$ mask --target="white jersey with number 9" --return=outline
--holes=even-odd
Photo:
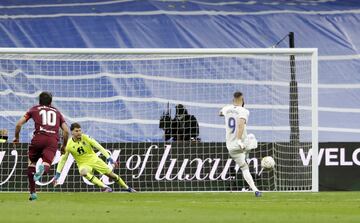
[[[226,132],[226,145],[228,150],[231,151],[229,150],[239,149],[239,146],[237,142],[237,125],[238,125],[237,121],[240,119],[244,119],[246,124],[247,123],[249,115],[249,111],[245,108],[241,106],[232,105],[228,105],[224,107],[223,107],[220,112],[225,118]],[[246,125],[245,126],[241,139],[244,141],[246,139],[247,135]]]

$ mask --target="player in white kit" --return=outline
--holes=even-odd
[[[250,173],[248,165],[246,161],[247,154],[251,149],[255,149],[257,146],[257,142],[254,135],[250,134],[247,134],[246,126],[248,121],[249,111],[244,107],[244,98],[241,92],[235,92],[234,94],[233,103],[222,108],[219,115],[225,117],[226,133],[226,146],[228,150],[230,155],[239,166],[242,172],[244,178],[250,187],[255,193],[255,197],[261,197],[262,194],[255,185],[254,181]]]

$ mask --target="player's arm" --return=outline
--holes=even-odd
[[[243,134],[246,122],[246,120],[242,118],[238,118],[237,125],[237,130],[238,130],[236,134],[236,136],[238,140],[241,139]]]
[[[237,141],[240,147],[243,149],[245,146],[241,139],[245,128],[246,120],[243,118],[238,118],[237,121],[237,130],[236,135]]]
[[[115,167],[118,166],[118,163],[113,160],[110,155],[105,149],[105,148],[100,145],[96,140],[90,137],[86,137],[86,138],[90,144],[101,152],[106,158],[107,162],[111,162],[110,163],[115,165]]]
[[[219,116],[224,116],[223,111],[224,108],[222,108],[219,112]]]
[[[104,155],[106,159],[109,159],[110,158],[110,154],[106,151],[104,147],[103,148],[101,144],[96,141],[96,140],[92,138],[87,135],[83,134],[84,139],[93,147],[94,147],[98,150]]]
[[[69,153],[70,152],[66,151],[65,154],[61,155],[60,160],[57,166],[56,173],[57,175],[59,172],[59,176],[62,171],[67,159],[68,159]]]
[[[15,143],[19,142],[19,137],[22,126],[26,123],[28,119],[24,116],[25,117],[21,117],[18,121],[15,128],[15,137],[13,141]]]
[[[69,135],[68,125],[67,127],[66,122],[62,122],[61,127],[61,128],[63,132],[63,142],[60,150],[63,155],[65,152],[65,147],[66,147]]]
[[[57,186],[58,182],[58,180],[60,177],[62,171],[65,165],[67,159],[68,159],[69,154],[68,150],[66,153],[61,156],[60,161],[57,166],[56,173],[54,177],[54,181],[53,182],[54,186]]]
[[[90,137],[86,137],[86,138],[90,144],[101,152],[106,158],[107,159],[111,158],[110,157],[110,154],[106,151],[104,147],[99,144],[96,140]]]

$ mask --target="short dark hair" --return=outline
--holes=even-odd
[[[236,91],[238,92],[236,92],[233,94],[234,98],[241,98],[239,97],[243,96],[242,92]]]
[[[184,105],[180,104],[178,104],[175,106],[176,110],[176,114],[179,115],[186,114],[184,115],[188,114],[188,112],[186,108],[185,109]]]
[[[236,99],[237,99],[243,96],[242,92],[238,91],[233,94],[235,100]],[[245,101],[244,103],[244,98],[243,100],[242,107],[244,107]]]
[[[51,104],[52,100],[52,94],[49,92],[41,92],[39,96],[39,104],[42,105],[49,106]]]
[[[72,131],[76,128],[81,128],[80,124],[78,123],[72,123],[70,127],[71,132]]]

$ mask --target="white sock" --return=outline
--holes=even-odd
[[[256,187],[253,179],[251,175],[248,167],[246,167],[243,169],[242,170],[243,177],[248,184],[252,190],[252,191],[256,192],[254,191],[259,191],[257,187]]]

